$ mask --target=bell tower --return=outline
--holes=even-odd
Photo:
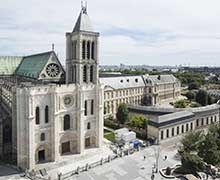
[[[81,85],[86,84],[98,84],[98,74],[99,54],[99,49],[98,51],[99,43],[99,33],[94,31],[92,27],[90,19],[87,12],[87,5],[82,4],[81,11],[72,32],[66,33],[66,83],[68,84],[73,83]]]

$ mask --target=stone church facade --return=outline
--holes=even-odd
[[[66,33],[66,74],[54,51],[29,56],[14,60],[13,67],[5,63],[4,57],[0,57],[0,63],[5,64],[0,67],[5,67],[4,73],[1,73],[0,81],[1,87],[1,109],[8,112],[9,116],[8,120],[0,125],[0,135],[6,124],[9,124],[9,130],[8,134],[12,134],[9,140],[9,146],[5,143],[4,139],[0,137],[0,158],[9,153],[8,148],[12,157],[16,159],[17,165],[23,169],[34,169],[36,164],[44,162],[58,162],[65,154],[78,154],[84,152],[85,149],[97,147],[101,147],[103,138],[103,120],[104,88],[100,85],[98,77],[99,53],[99,34],[93,30],[90,20],[88,16],[86,7],[82,7],[79,17],[72,32]]]

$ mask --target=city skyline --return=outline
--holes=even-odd
[[[178,65],[183,64],[198,65],[219,66],[220,48],[220,24],[217,19],[219,15],[218,8],[220,4],[217,0],[213,0],[212,3],[195,0],[188,2],[182,0],[170,1],[165,2],[161,0],[141,0],[138,2],[131,0],[124,2],[119,2],[115,0],[102,2],[97,0],[88,0],[88,13],[97,32],[101,32],[101,52],[100,56],[102,65],[119,64],[121,63],[133,65],[137,64],[156,65]],[[48,0],[40,4],[39,1],[31,0],[20,3],[14,0],[10,0],[1,4],[0,11],[1,19],[0,28],[1,26],[0,38],[1,42],[0,47],[0,55],[15,55],[22,56],[52,50],[51,45],[55,43],[55,50],[58,54],[60,60],[64,65],[65,59],[65,48],[64,33],[69,29],[73,29],[73,25],[68,22],[75,22],[80,8],[80,1],[73,0],[73,1],[68,0],[64,2]]]

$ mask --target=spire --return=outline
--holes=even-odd
[[[81,1],[81,11],[85,14],[87,14],[87,1],[85,1],[85,5],[84,6],[84,1]]]
[[[93,32],[93,30],[90,19],[87,13],[87,4],[85,1],[85,5],[82,0],[81,5],[81,11],[76,23],[75,26],[73,30],[73,32],[77,32],[84,31]]]

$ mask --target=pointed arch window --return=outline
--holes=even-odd
[[[84,103],[84,115],[87,116],[87,100],[85,100]]]
[[[76,51],[77,47],[77,41],[74,41],[73,44],[72,49],[73,47],[72,51],[73,53],[73,57],[71,58],[76,59],[76,55],[77,49]]]
[[[64,126],[64,131],[70,129],[70,114],[69,116],[68,114],[64,116],[64,125],[63,128]]]
[[[83,70],[83,82],[87,82],[87,67],[88,66],[84,65]]]
[[[76,65],[73,65],[72,70],[72,82],[74,82],[75,84],[76,80]]]
[[[94,113],[94,100],[91,100],[91,115],[95,114]]]
[[[89,121],[87,124],[87,128],[88,130],[91,129],[91,123]]]
[[[45,108],[45,123],[48,123],[49,121],[49,107],[47,105]]]
[[[90,46],[90,41],[88,41],[87,44],[87,59],[90,59],[90,55],[91,51]]]
[[[40,138],[41,141],[45,141],[45,133],[41,133]]]
[[[94,82],[93,81],[94,76],[93,78],[94,71],[94,67],[92,66],[90,66],[90,82]]]
[[[82,43],[82,59],[85,59],[86,57],[86,43],[85,39]]]
[[[40,124],[40,111],[39,107],[36,107],[35,114],[35,116],[36,124]]]
[[[95,57],[95,44],[96,43],[92,42],[92,46],[91,50],[92,48],[91,53],[91,57],[94,61]]]

